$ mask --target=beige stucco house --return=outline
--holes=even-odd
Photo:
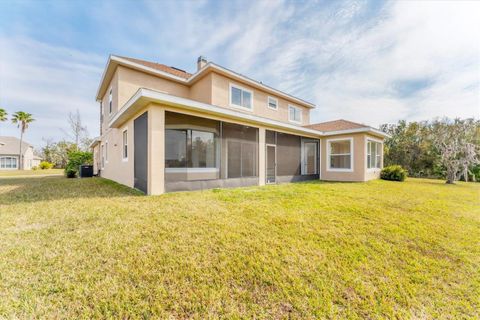
[[[21,153],[21,157],[23,162],[23,166],[20,166],[19,154],[20,150],[20,139],[15,137],[5,136],[0,136],[0,170],[18,170],[20,169],[29,170],[36,166],[40,165],[41,158],[35,155],[33,149],[32,145],[24,141],[22,143]]]
[[[314,124],[310,124],[310,113],[315,105],[206,60],[202,56],[198,59],[196,72],[192,74],[176,68],[141,60],[110,55],[96,97],[100,104],[100,136],[91,144],[94,154],[94,171],[101,176],[141,190],[149,194],[161,194],[165,192],[223,187],[247,186],[315,179],[338,181],[363,181],[378,178],[383,161],[383,140],[386,135],[377,129],[357,123],[341,120]]]

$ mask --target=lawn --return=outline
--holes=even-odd
[[[61,177],[0,179],[0,318],[329,318],[374,319],[378,318],[435,319],[480,318],[480,184],[445,185],[443,181],[411,179],[403,183],[376,181],[365,183],[336,183],[316,182],[197,192],[175,193],[152,197],[141,196],[132,190],[100,178],[84,179],[68,179]]]
[[[34,176],[55,175],[63,175],[64,171],[63,169],[46,169],[44,170],[0,170],[0,178],[5,177],[10,177],[29,176]]]

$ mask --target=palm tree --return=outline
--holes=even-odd
[[[0,122],[3,122],[7,120],[7,115],[8,115],[6,111],[4,110],[6,109],[0,108]]]
[[[23,160],[22,149],[23,135],[26,130],[28,127],[29,123],[33,122],[36,119],[33,119],[32,114],[21,111],[17,111],[19,112],[14,113],[11,120],[13,124],[17,124],[17,125],[21,130],[20,144],[19,155],[19,160],[20,162],[19,169],[23,169]]]

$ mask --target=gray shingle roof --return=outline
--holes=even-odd
[[[20,139],[15,137],[7,136],[0,136],[0,155],[18,155],[20,144]],[[22,154],[24,154],[29,147],[32,147],[28,142],[24,141],[22,143]]]

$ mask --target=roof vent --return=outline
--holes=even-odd
[[[206,57],[202,56],[199,56],[197,60],[197,71],[204,67],[207,63],[207,61]]]

